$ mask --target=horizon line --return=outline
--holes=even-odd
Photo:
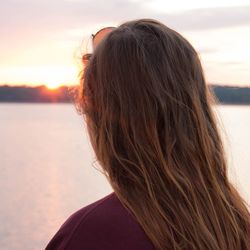
[[[53,89],[55,90],[64,87],[75,87],[79,85],[80,84],[64,84],[54,87],[50,87],[46,84],[45,83],[43,84],[32,85],[28,84],[16,84],[4,83],[0,83],[0,87],[22,87],[31,88],[46,87],[46,88],[51,90]],[[216,86],[226,87],[235,88],[250,88],[250,84],[242,85],[233,84],[225,83],[207,83],[207,85]]]

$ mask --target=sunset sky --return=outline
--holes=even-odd
[[[0,32],[1,36],[0,47],[0,84],[10,84],[14,85],[21,84],[38,85],[45,84],[51,87],[55,87],[61,84],[76,84],[78,80],[78,74],[80,70],[80,52],[88,49],[87,43],[91,34],[108,25],[116,26],[127,20],[138,18],[153,18],[161,21],[171,28],[175,29],[188,39],[199,52],[204,68],[207,81],[213,83],[242,86],[250,86],[250,0],[215,0],[205,1],[191,0],[187,1],[183,0],[168,1],[160,0],[113,0],[109,1],[83,0],[5,0],[0,2]]]

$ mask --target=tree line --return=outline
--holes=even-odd
[[[0,88],[0,102],[30,102],[49,103],[53,102],[54,103],[66,103],[74,101],[74,95],[76,88],[72,87],[62,86],[58,88],[53,90],[49,89],[44,85],[39,86],[35,87],[21,86],[16,86],[2,85]],[[216,85],[209,85],[209,89],[210,88],[214,94],[218,102],[222,104],[250,104],[250,87],[236,87]]]

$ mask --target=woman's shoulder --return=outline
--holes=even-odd
[[[98,219],[94,217],[96,216],[90,215],[96,210],[100,210],[100,205],[102,208],[102,204],[108,202],[113,199],[114,201],[114,192],[113,192],[108,195],[82,208],[70,215],[67,219],[61,226],[54,236],[50,241],[46,247],[46,250],[57,249],[67,249],[68,246],[70,242],[77,232],[81,227],[85,220],[89,223],[89,220]]]
[[[80,209],[71,215],[63,224],[48,244],[45,250],[66,249],[72,249],[76,250],[81,249],[137,249],[139,248],[133,248],[133,241],[137,241],[140,240],[141,244],[145,244],[146,237],[142,229],[136,221],[131,213],[123,206],[114,192]],[[146,248],[145,247],[140,249],[154,249],[152,248]]]

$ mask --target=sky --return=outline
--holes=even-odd
[[[250,0],[212,0],[208,1],[188,0],[176,0],[172,1],[162,0],[108,0],[104,1],[90,0],[5,0],[0,2],[0,84],[19,85],[25,84],[34,86],[44,84],[51,88],[66,84],[66,85],[77,84],[81,65],[80,56],[82,52],[90,51],[90,35],[105,26],[116,26],[126,21],[141,18],[151,18],[159,20],[169,27],[174,29],[188,39],[200,55],[206,78],[208,83],[238,86],[250,86]]]

